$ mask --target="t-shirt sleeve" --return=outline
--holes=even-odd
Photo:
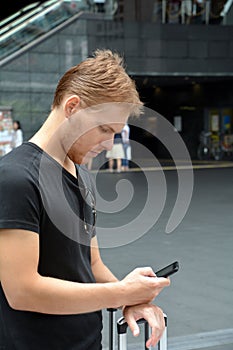
[[[17,171],[16,169],[7,167],[0,171],[0,202],[1,200],[0,209],[0,228],[23,229],[33,231],[39,233],[40,212],[41,204],[39,189],[34,180],[24,171]]]

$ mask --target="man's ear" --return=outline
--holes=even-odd
[[[78,110],[80,107],[80,99],[77,95],[73,95],[69,97],[65,100],[64,106],[65,112],[66,117],[68,118],[73,114],[78,111]]]

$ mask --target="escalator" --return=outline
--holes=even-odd
[[[0,22],[0,63],[6,61],[9,57],[37,39],[45,35],[49,32],[68,20],[78,16],[85,11],[89,12],[89,9],[86,1],[80,0],[51,0],[41,4],[38,2],[24,8],[20,11],[6,19]]]
[[[226,0],[224,6],[222,10],[221,15],[223,18],[223,25],[233,25],[233,0]]]

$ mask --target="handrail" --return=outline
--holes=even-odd
[[[7,55],[4,55],[2,59],[0,56],[0,67],[6,64],[10,61],[14,59],[35,45],[36,45],[45,40],[58,31],[65,27],[65,26],[73,21],[77,20],[79,18],[83,15],[83,11],[80,11],[73,16],[60,24],[54,28],[45,33],[44,33],[30,42],[26,43],[23,47],[23,45],[19,48],[18,49],[11,52]]]
[[[70,6],[71,2],[70,0],[50,0],[45,3],[45,6],[38,6],[36,14],[33,10],[30,16],[25,20],[16,25],[12,28],[5,32],[0,38],[0,59],[4,59],[4,57],[7,57],[16,51],[21,49],[37,39],[69,19],[72,19],[76,14],[80,13],[84,3],[82,0],[77,1],[78,6],[74,8]]]
[[[38,2],[35,3],[27,6],[13,15],[0,22],[0,27],[4,27],[0,30],[0,35],[1,35],[5,32],[9,31],[12,28],[17,27],[23,22],[24,22],[30,18],[32,18],[32,16],[37,14],[44,9],[47,8],[52,5],[52,2],[56,4],[57,0],[51,0],[41,4]],[[25,14],[24,14],[29,8],[33,9]],[[12,22],[11,23],[11,19],[16,18],[14,17],[19,17]],[[8,22],[10,24],[4,25],[4,24]],[[22,14],[21,18],[19,16]]]
[[[42,17],[49,12],[59,7],[63,1],[64,0],[58,0],[60,1],[56,1],[56,3],[48,7],[43,10],[44,6],[41,6],[38,8],[39,14],[36,13],[36,14],[29,18],[25,20],[24,21],[23,23],[18,25],[14,28],[10,30],[5,34],[0,37],[0,42],[4,40],[8,37],[9,37],[18,31],[22,29],[28,25],[30,23]]]
[[[220,16],[225,17],[229,11],[231,7],[232,5],[233,7],[233,0],[228,0],[225,4],[223,9],[221,13],[220,12]]]
[[[7,23],[11,23],[11,27],[13,24],[13,23],[17,21],[18,20],[16,20],[12,22],[11,21],[15,18],[19,16],[25,12],[26,12],[31,9],[34,8],[39,5],[39,2],[34,2],[36,3],[33,3],[24,7],[20,10],[16,12],[4,19],[0,21],[0,27],[6,26],[7,27],[8,27]]]

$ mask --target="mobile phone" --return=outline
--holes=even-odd
[[[165,277],[165,278],[175,273],[179,270],[179,263],[176,261],[171,264],[167,266],[156,272],[156,276],[159,277]]]

